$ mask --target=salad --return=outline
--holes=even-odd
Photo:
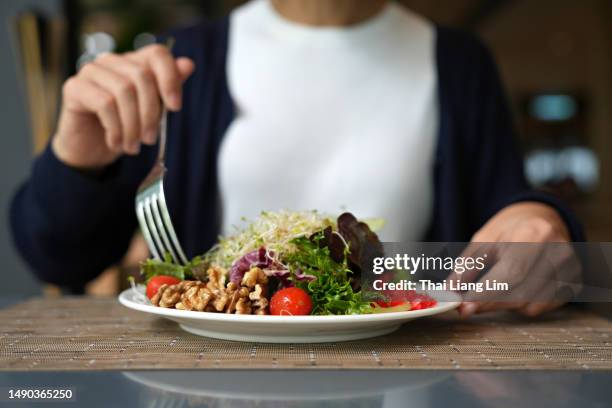
[[[203,255],[194,258],[186,265],[176,265],[168,254],[164,260],[149,259],[141,264],[141,273],[147,284],[146,293],[152,304],[159,307],[217,313],[291,315],[344,315],[420,309],[434,306],[436,301],[422,294],[407,293],[405,298],[390,300],[383,294],[362,290],[362,265],[371,265],[372,258],[383,254],[382,246],[374,230],[382,225],[381,220],[359,221],[351,213],[345,212],[335,219],[315,211],[293,212],[262,212],[258,218],[232,235],[220,238],[218,243]]]

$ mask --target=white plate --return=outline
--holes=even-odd
[[[153,306],[144,295],[144,287],[140,286],[137,290],[128,289],[119,294],[119,302],[128,308],[163,317],[177,322],[182,329],[193,334],[220,339],[247,342],[286,343],[312,343],[346,341],[369,338],[388,334],[398,329],[402,324],[417,318],[439,314],[455,308],[460,304],[460,297],[453,293],[444,293],[444,301],[439,301],[437,305],[431,308],[411,311],[357,315],[323,316],[300,316],[242,315],[178,310]]]

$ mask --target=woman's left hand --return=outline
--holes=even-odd
[[[535,316],[558,307],[565,303],[579,288],[581,281],[581,266],[572,247],[569,243],[570,237],[567,227],[557,212],[550,206],[536,202],[520,202],[504,208],[489,220],[473,237],[470,244],[464,253],[473,255],[479,252],[493,252],[488,259],[492,264],[481,280],[504,282],[508,283],[509,289],[507,293],[481,292],[469,292],[465,294],[464,301],[458,310],[463,317],[477,313],[505,309],[512,309],[529,316]],[[465,282],[475,280],[478,275],[476,271],[469,271],[462,274],[453,274],[451,278]],[[503,243],[537,243],[541,244],[505,244]],[[551,245],[545,243],[561,243]]]

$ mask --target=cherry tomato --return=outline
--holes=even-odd
[[[291,316],[300,315],[308,315],[312,310],[312,301],[307,292],[302,289],[295,287],[291,287],[280,290],[273,295],[270,302],[270,311],[272,315],[287,315]]]
[[[416,294],[410,302],[412,306],[412,310],[417,310],[429,308],[435,306],[437,303],[437,301],[429,296],[424,294]]]
[[[387,302],[385,301],[379,301],[375,302],[380,306],[383,307],[393,307],[402,305],[410,302],[407,302],[403,300],[391,300]]]
[[[181,280],[175,277],[164,275],[159,275],[151,278],[148,283],[146,289],[146,294],[149,299],[156,295],[160,287],[164,284],[172,285],[177,284],[181,282]]]
[[[387,296],[391,299],[387,301],[377,301],[376,303],[380,306],[384,308],[395,307],[408,303],[411,305],[410,310],[419,310],[429,308],[434,306],[438,303],[436,300],[425,294],[418,293],[412,290],[410,291],[405,291],[402,293],[393,294],[392,296]]]

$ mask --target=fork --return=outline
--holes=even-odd
[[[164,176],[167,170],[165,166],[165,154],[167,134],[167,110],[164,106],[159,127],[159,149],[156,161],[153,167],[138,189],[135,201],[136,212],[141,230],[153,257],[160,260],[164,259],[167,253],[171,254],[173,262],[177,263],[186,264],[187,260],[179,242],[171,221],[165,198],[163,184]]]

